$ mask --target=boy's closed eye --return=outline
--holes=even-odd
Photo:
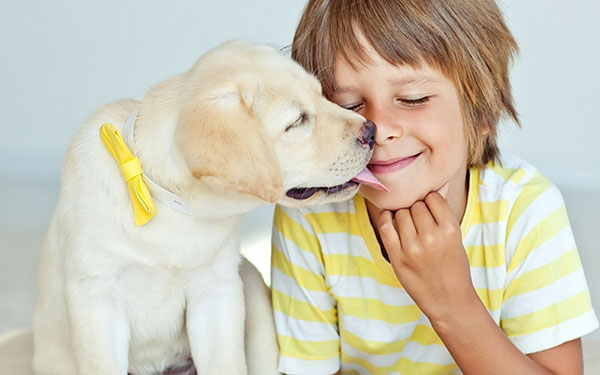
[[[417,98],[398,98],[394,99],[400,104],[408,107],[412,107],[420,105],[426,103],[430,100],[430,96],[425,96]],[[357,112],[363,109],[364,103],[358,103],[356,104],[342,105],[343,108]]]
[[[410,106],[415,106],[426,103],[430,100],[430,96],[424,96],[419,98],[413,99],[405,98],[401,98],[395,99],[405,105]]]

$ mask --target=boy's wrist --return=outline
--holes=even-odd
[[[466,325],[471,325],[482,318],[492,320],[487,309],[477,294],[474,288],[469,289],[471,290],[466,291],[462,297],[457,298],[453,304],[441,308],[437,311],[426,314],[434,329],[440,336],[444,333],[450,333],[456,330],[462,331]]]

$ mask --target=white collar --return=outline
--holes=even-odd
[[[193,214],[193,209],[189,202],[178,195],[164,188],[152,180],[148,175],[144,173],[143,177],[153,197],[157,200],[177,211],[189,215]],[[134,153],[134,128],[139,109],[135,108],[131,113],[128,118],[124,129],[125,141],[132,153]]]

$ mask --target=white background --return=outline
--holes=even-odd
[[[0,0],[0,331],[29,324],[35,300],[35,275],[43,233],[56,203],[61,161],[71,136],[95,108],[107,102],[126,97],[141,98],[147,88],[171,75],[186,71],[203,52],[228,39],[244,38],[281,47],[289,44],[305,1],[301,0],[181,0],[177,1],[75,0]],[[563,190],[596,306],[600,307],[600,250],[600,212],[600,94],[600,2],[596,0],[505,0],[502,4],[508,24],[520,45],[521,51],[512,71],[514,94],[523,125],[522,130],[508,122],[501,132],[501,148],[524,157],[539,168]],[[271,207],[253,212],[245,225],[246,251],[258,254],[254,259],[267,278]]]
[[[305,0],[140,1],[109,0],[97,1],[0,0],[0,180],[15,177],[55,177],[59,175],[61,159],[71,136],[92,111],[104,103],[125,97],[140,98],[148,87],[171,75],[187,70],[202,53],[221,42],[231,38],[245,38],[281,47],[289,45]],[[600,71],[600,2],[593,0],[560,1],[556,0],[506,0],[502,3],[507,21],[521,47],[521,53],[514,66],[512,77],[515,97],[523,126],[520,130],[508,123],[501,132],[501,147],[522,156],[538,167],[561,187],[598,190],[600,186],[600,119],[599,109]]]

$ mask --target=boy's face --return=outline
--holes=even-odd
[[[446,192],[450,204],[465,198],[467,162],[467,145],[458,94],[454,83],[439,71],[426,65],[416,69],[407,65],[393,66],[371,50],[367,49],[372,62],[365,66],[357,65],[357,71],[342,59],[337,58],[334,73],[338,89],[332,98],[334,102],[343,107],[354,110],[376,124],[375,149],[368,168],[389,189],[388,193],[363,185],[360,191],[377,208],[394,210],[409,207],[418,200],[422,200],[430,191]]]

